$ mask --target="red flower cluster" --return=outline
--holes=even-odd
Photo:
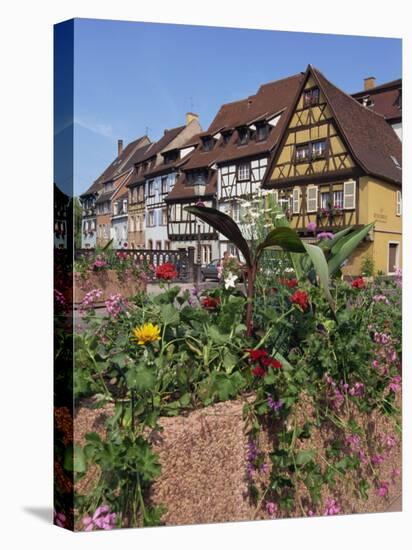
[[[351,284],[352,288],[354,288],[361,289],[366,287],[366,283],[362,277],[360,277],[355,279],[354,279]]]
[[[280,278],[279,281],[279,283],[292,289],[293,288],[295,288],[298,284],[298,283],[297,279],[293,278],[294,279]]]
[[[291,299],[292,303],[297,305],[300,307],[302,311],[304,311],[309,307],[309,303],[308,294],[305,292],[298,290],[291,296],[290,300]]]
[[[250,361],[257,364],[252,370],[252,375],[256,377],[264,377],[267,373],[266,369],[270,367],[278,369],[282,368],[282,363],[276,359],[269,357],[267,351],[263,349],[251,349],[248,350]]]
[[[220,299],[219,297],[215,298],[210,296],[207,296],[203,298],[201,303],[202,307],[203,307],[207,309],[216,309],[220,304]]]
[[[159,265],[156,269],[156,278],[158,279],[167,280],[171,280],[176,278],[178,274],[175,267],[173,263],[167,262],[166,263]]]

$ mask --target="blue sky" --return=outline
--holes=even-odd
[[[402,75],[401,40],[394,39],[225,28],[77,19],[75,25],[74,77],[75,141],[75,195],[83,192],[113,159],[117,149],[117,139],[122,138],[125,144],[148,131],[150,138],[156,141],[162,134],[164,129],[183,125],[186,111],[194,111],[199,114],[202,127],[207,128],[222,103],[229,102],[255,93],[261,84],[305,70],[308,63],[315,65],[331,81],[349,93],[361,90],[365,76],[375,76],[378,84],[398,78]]]

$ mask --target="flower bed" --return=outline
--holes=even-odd
[[[145,291],[146,287],[146,281],[141,277],[135,277],[132,273],[119,275],[119,271],[109,269],[98,271],[90,271],[86,274],[74,273],[74,304],[81,304],[91,290],[100,290],[101,292],[94,303],[102,303],[109,299],[111,295],[120,294],[126,298],[133,296],[140,292]]]
[[[264,487],[268,479],[264,466],[269,464],[272,443],[281,428],[279,421],[265,426],[260,436],[259,446],[252,448],[249,437],[245,432],[243,413],[244,400],[235,400],[206,407],[182,416],[160,418],[159,423],[162,430],[151,434],[154,450],[158,453],[162,472],[151,488],[150,499],[154,504],[166,506],[166,511],[162,518],[164,525],[175,525],[317,515],[336,513],[359,513],[384,511],[392,500],[401,493],[401,449],[398,438],[394,446],[392,440],[396,426],[394,422],[383,415],[358,414],[354,409],[352,417],[362,429],[370,430],[375,450],[384,448],[385,460],[374,466],[380,478],[388,482],[388,491],[380,497],[379,488],[370,493],[368,500],[363,499],[357,491],[359,478],[357,471],[349,470],[337,477],[338,485],[332,496],[328,487],[323,488],[323,507],[312,511],[310,495],[304,483],[300,484],[291,509],[286,512],[254,500],[250,488],[250,480]],[[85,434],[94,431],[105,437],[105,423],[113,412],[113,407],[95,410],[87,403],[78,410],[75,422],[75,440],[80,445],[85,444]],[[342,436],[332,423],[327,423],[320,429],[315,430],[309,438],[298,438],[297,448],[301,453],[315,448],[319,450],[319,456],[323,456],[333,441]],[[83,494],[87,494],[99,479],[99,468],[91,468],[87,476],[78,482],[76,489]],[[314,414],[309,400],[305,400],[296,407],[296,415],[301,417],[302,423]],[[250,466],[251,449],[262,458],[261,467],[257,469]],[[373,486],[373,476],[364,471],[361,477]],[[325,472],[328,466],[318,458],[319,467]],[[335,500],[335,508],[326,505]],[[357,442],[352,439],[352,446]]]
[[[347,282],[329,276],[337,271],[350,247],[361,241],[365,229],[334,237],[317,245],[304,244],[292,230],[283,226],[265,233],[252,249],[231,219],[216,210],[191,207],[207,222],[232,235],[247,263],[246,293],[228,283],[211,290],[184,290],[170,286],[170,266],[161,273],[163,292],[155,296],[140,294],[127,300],[118,295],[106,300],[107,317],[97,316],[92,306],[102,292],[94,288],[83,299],[83,323],[75,337],[75,370],[74,385],[76,418],[74,449],[64,443],[64,429],[55,453],[69,469],[72,463],[76,481],[74,522],[78,530],[257,518],[326,515],[357,511],[378,511],[384,509],[400,487],[401,409],[401,279]],[[341,254],[334,244],[345,236],[345,249]],[[295,254],[270,250],[278,245]],[[58,522],[62,522],[62,509],[56,507]],[[88,401],[95,410],[82,407]],[[234,275],[222,273],[224,281]]]

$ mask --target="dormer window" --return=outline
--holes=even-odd
[[[395,105],[396,105],[398,109],[402,109],[402,90],[399,90],[399,94],[396,100]]]
[[[362,103],[364,107],[373,107],[374,105],[374,103],[370,96],[366,96],[362,99]]]
[[[247,127],[243,127],[238,129],[238,133],[239,137],[238,144],[240,145],[244,145],[248,143],[249,137],[249,130]]]
[[[179,156],[179,152],[175,150],[166,153],[162,156],[164,156],[164,163],[167,164],[171,163],[177,160]]]
[[[222,136],[223,144],[225,145],[230,141],[232,133],[230,132],[224,132],[223,134],[222,132]]]
[[[212,137],[210,136],[206,136],[202,138],[203,146],[203,151],[207,152],[212,150],[214,145],[214,141]]]
[[[188,178],[188,182],[194,185],[197,184],[202,184],[206,183],[206,172],[203,170],[195,170],[193,171],[188,173],[187,180]]]
[[[319,102],[319,88],[315,87],[304,91],[303,96],[303,107],[307,107],[318,104]]]
[[[268,125],[266,124],[258,124],[256,130],[256,139],[257,141],[261,141],[266,139],[268,135]]]

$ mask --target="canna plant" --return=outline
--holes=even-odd
[[[259,262],[265,249],[278,247],[289,254],[297,276],[299,280],[309,277],[310,273],[314,270],[334,316],[335,307],[334,301],[330,292],[330,278],[335,274],[342,264],[353,252],[367,235],[373,227],[373,222],[355,231],[352,225],[335,234],[332,239],[324,240],[315,245],[303,241],[294,230],[290,228],[286,218],[277,215],[276,227],[252,250],[235,221],[228,215],[218,210],[199,205],[186,207],[186,210],[216,229],[237,247],[244,257],[247,268],[247,305],[246,316],[247,334],[251,335],[253,331],[253,306],[255,290],[255,283]],[[283,211],[278,205],[279,213]]]
[[[259,262],[265,249],[280,247],[284,251],[295,254],[307,254],[315,267],[319,280],[325,295],[334,312],[334,303],[329,288],[329,274],[327,262],[323,251],[320,247],[302,241],[294,230],[289,227],[276,227],[259,243],[253,251],[244,237],[239,227],[231,217],[224,213],[213,208],[198,205],[186,207],[187,211],[195,215],[221,233],[238,248],[244,257],[247,268],[247,302],[246,317],[247,335],[253,335],[253,310],[256,278]]]

